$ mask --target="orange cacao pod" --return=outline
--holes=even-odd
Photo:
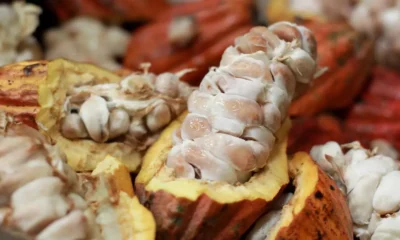
[[[315,35],[318,45],[318,64],[323,67],[328,67],[328,70],[321,76],[314,80],[313,85],[303,96],[293,102],[290,109],[291,116],[310,116],[326,110],[340,109],[346,107],[351,104],[354,99],[359,93],[364,85],[368,76],[373,60],[373,42],[365,38],[360,34],[354,31],[350,26],[343,22],[326,22],[310,21],[305,24]]]
[[[159,73],[168,71],[172,72],[176,72],[183,69],[194,68],[197,70],[185,75],[183,79],[192,84],[198,84],[210,67],[218,64],[222,54],[227,47],[233,43],[235,38],[245,33],[252,27],[248,0],[230,2],[224,1],[216,6],[212,9],[200,9],[191,16],[193,23],[192,29],[195,34],[189,43],[183,46],[177,46],[170,37],[171,29],[175,27],[172,25],[174,20],[173,16],[167,16],[163,21],[152,23],[136,31],[132,36],[124,61],[124,66],[131,69],[137,69],[142,62],[150,62],[152,65],[150,69],[152,72]],[[233,4],[237,2],[241,4]]]

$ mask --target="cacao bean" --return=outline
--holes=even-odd
[[[129,135],[135,138],[135,139],[139,139],[146,135],[147,133],[146,127],[144,125],[143,121],[138,119],[133,119],[129,127]]]
[[[51,222],[66,215],[69,209],[69,205],[62,196],[58,195],[48,196],[42,197],[34,201],[30,202],[29,201],[25,204],[15,208],[12,216],[12,220],[13,224],[21,230],[28,233],[32,234],[40,232],[44,228]]]
[[[312,80],[315,73],[317,67],[316,63],[310,56],[307,52],[299,48],[297,48],[292,51],[287,60],[285,60],[285,64],[287,64],[290,68],[295,76],[297,81],[301,83],[308,83]]]
[[[278,62],[273,62],[275,63],[271,63],[270,68],[274,81],[278,87],[282,89],[287,91],[288,97],[292,100],[295,94],[295,88],[297,92],[297,90],[295,77],[289,67],[282,63]]]
[[[381,178],[381,180],[377,188],[372,201],[373,207],[376,212],[381,215],[384,215],[396,212],[400,209],[400,195],[398,191],[393,191],[393,183],[398,183],[400,179],[400,171],[392,171]]]
[[[129,130],[130,122],[130,118],[127,112],[122,109],[113,109],[110,114],[109,119],[109,131],[110,133],[109,138],[112,139],[116,137],[120,136],[128,132]]]
[[[107,124],[109,119],[109,112],[106,101],[101,97],[95,95],[91,95],[82,105],[79,114],[82,119],[89,134],[92,139],[97,142],[103,142],[107,141],[109,136],[109,132]]]
[[[317,59],[317,42],[311,30],[308,29],[302,26],[299,26],[298,28],[301,33],[302,37],[302,48],[308,53],[309,53],[312,58],[316,61]]]
[[[184,158],[181,152],[181,146],[174,146],[168,154],[168,156],[170,156],[167,160],[167,166],[168,166],[175,169],[175,173],[177,177],[182,177],[192,179],[196,178],[195,177],[195,172],[193,166],[184,160]]]
[[[182,139],[192,139],[206,135],[210,133],[211,131],[211,127],[207,119],[201,116],[190,113],[187,116],[183,122],[181,126],[180,132]]]
[[[1,173],[0,190],[3,196],[10,196],[10,194],[27,183],[38,178],[42,177],[51,176],[53,172],[51,167],[43,160],[32,160],[18,168],[18,171],[7,173]]]
[[[194,141],[199,148],[208,152],[212,155],[228,164],[232,164],[236,170],[241,171],[247,171],[252,170],[256,167],[256,163],[253,154],[252,150],[245,140],[227,134],[219,133],[213,133],[202,137],[194,139]]]
[[[146,116],[146,124],[148,128],[151,132],[155,132],[159,130],[170,122],[172,118],[171,112],[167,104],[163,103],[162,103],[158,105]]]
[[[77,114],[71,113],[73,114],[69,114],[64,118],[62,119],[61,126],[61,132],[63,136],[69,139],[79,139],[88,137],[88,134],[84,123],[79,115]]]
[[[283,120],[278,108],[273,104],[271,103],[267,103],[262,107],[263,121],[263,125],[268,129],[273,132],[275,132],[280,128],[282,120]]]
[[[25,204],[28,198],[31,202],[41,197],[45,197],[53,195],[60,194],[63,189],[64,185],[60,179],[56,177],[42,177],[44,178],[39,178],[32,181],[19,188],[12,194],[11,199],[11,205],[13,208],[17,208]]]
[[[219,94],[214,97],[213,101],[213,105],[212,109],[209,109],[209,113],[207,115],[211,114],[214,116],[219,116],[229,118],[237,119],[245,124],[262,124],[262,111],[260,105],[256,102],[239,96],[222,94]]]
[[[273,24],[269,26],[268,27],[269,30],[281,39],[287,42],[291,42],[297,40],[302,47],[302,35],[297,26],[292,24],[288,22],[279,22]]]
[[[1,171],[12,171],[13,168],[19,165],[23,164],[30,159],[30,158],[34,153],[33,149],[38,149],[39,145],[28,137],[14,137],[8,138],[0,137],[0,157]]]
[[[245,124],[235,119],[230,119],[225,117],[215,116],[209,118],[213,131],[217,132],[224,133],[234,136],[240,137],[242,135],[245,128]],[[200,137],[202,136],[197,136]]]
[[[218,181],[219,180],[231,182],[237,182],[238,180],[236,175],[236,171],[234,169],[230,164],[223,161],[215,157],[207,151],[203,150],[192,142],[184,142],[182,145],[182,150],[181,150],[183,158],[186,161],[190,164],[198,168],[200,171],[202,178],[210,180]]]
[[[69,193],[67,197],[72,202],[73,206],[72,208],[77,209],[79,209],[83,211],[88,208],[88,204],[87,203],[81,196],[77,194],[72,192],[73,193]]]
[[[57,220],[52,223],[39,233],[36,239],[39,240],[44,240],[55,239],[60,240],[81,239],[87,239],[86,233],[87,223],[86,217],[84,216],[82,212],[78,210],[74,210],[64,217]]]
[[[178,87],[179,81],[178,77],[174,74],[170,73],[163,73],[159,75],[158,75],[155,82],[155,90],[161,93],[173,98],[177,97],[179,93],[179,89]]]

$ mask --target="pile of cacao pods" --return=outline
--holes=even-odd
[[[148,1],[126,0],[57,0],[38,3],[31,1],[11,1],[0,6],[0,239],[122,239],[236,239],[259,240],[286,239],[400,239],[399,195],[395,187],[399,177],[400,126],[397,122],[398,89],[400,85],[399,56],[397,46],[398,31],[393,28],[400,18],[399,1],[343,0],[335,2],[324,0],[198,0],[192,1],[154,0]]]

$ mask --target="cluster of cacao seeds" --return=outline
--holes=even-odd
[[[316,42],[311,32],[306,28],[286,22],[281,22],[267,27],[253,27],[250,32],[235,40],[235,45],[226,49],[222,57],[219,67],[211,69],[201,82],[199,90],[194,91],[190,96],[188,102],[189,113],[180,127],[173,135],[174,146],[170,152],[166,163],[168,167],[174,168],[176,177],[195,178],[207,180],[225,181],[232,184],[247,181],[252,172],[264,167],[275,143],[275,135],[280,128],[287,115],[288,108],[292,100],[308,87],[317,71],[316,56]]]
[[[400,181],[400,174],[399,163],[395,160],[389,157],[377,154],[374,150],[372,151],[365,149],[357,142],[341,145],[335,142],[329,142],[323,145],[313,147],[311,151],[311,155],[321,168],[338,183],[347,198],[348,204],[353,221],[355,233],[361,240],[396,239],[400,238],[400,195],[397,190],[397,186]]]
[[[38,6],[31,4],[27,4],[21,1],[17,1],[11,4],[6,4],[4,3],[0,4],[0,66],[16,62],[28,60],[39,59],[42,57],[41,49],[35,38],[32,35],[39,23],[39,15],[42,10]]]
[[[77,175],[66,162],[63,154],[55,147],[47,143],[46,139],[35,129],[22,125],[8,124],[8,128],[2,126],[3,132],[0,136],[0,226],[10,231],[22,233],[29,239],[33,238],[39,240],[68,239],[116,239],[106,237],[111,233],[116,236],[115,231],[118,227],[118,222],[112,223],[112,218],[106,223],[101,221],[101,208],[108,208],[108,212],[112,212],[110,196],[104,178],[100,177],[95,182],[92,176],[90,180],[84,175]],[[0,119],[4,120],[4,113]],[[104,195],[98,194],[99,190]]]
[[[126,77],[119,83],[114,83],[91,85],[75,86],[68,91],[68,96],[65,103],[65,115],[62,119],[61,124],[61,132],[63,136],[69,139],[90,139],[97,142],[102,143],[109,141],[119,141],[128,143],[131,146],[139,150],[143,150],[155,141],[160,131],[178,115],[186,109],[186,101],[193,88],[186,83],[179,80],[184,71],[175,74],[171,73],[164,73],[157,76],[146,71],[143,73],[134,73]]]
[[[70,20],[59,28],[51,29],[45,33],[44,38],[47,51],[46,52],[46,59],[66,58],[74,61],[87,62],[103,67],[110,70],[116,70],[121,67],[115,58],[122,57],[125,53],[130,37],[129,33],[118,26],[106,26],[100,21],[96,19],[85,17],[77,17]]]
[[[396,0],[386,0],[382,1],[370,0],[363,0],[356,6],[350,16],[350,24],[358,31],[368,34],[369,36],[377,38],[375,53],[378,61],[383,64],[395,67],[399,67],[400,57],[400,32],[397,27],[400,23],[400,1]]]

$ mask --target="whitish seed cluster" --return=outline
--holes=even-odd
[[[353,222],[356,236],[363,240],[400,239],[400,193],[398,190],[398,185],[400,181],[400,174],[399,163],[395,160],[389,157],[377,154],[373,151],[362,148],[358,142],[355,142],[341,146],[335,142],[329,142],[323,145],[313,147],[311,151],[311,155],[321,168],[335,180],[346,196]]]
[[[8,64],[27,60],[40,59],[42,58],[42,53],[39,45],[36,40],[32,35],[32,34],[36,29],[39,23],[39,16],[41,13],[40,7],[32,4],[27,4],[21,1],[16,1],[11,4],[0,4],[0,66]]]
[[[46,59],[66,58],[67,59],[82,62],[87,62],[112,70],[117,70],[121,67],[117,60],[118,57],[123,57],[130,39],[130,33],[117,26],[106,26],[99,20],[87,17],[77,17],[70,20],[58,28],[51,29],[45,32],[44,38],[46,47]]]
[[[194,178],[224,181],[231,183],[242,182],[246,181],[252,172],[264,167],[276,141],[275,134],[280,128],[287,115],[288,108],[292,100],[307,88],[313,79],[317,69],[316,58],[316,44],[313,34],[306,28],[286,22],[280,22],[268,27],[254,27],[245,35],[236,39],[234,46],[228,47],[224,53],[219,67],[212,68],[202,81],[199,90],[194,91],[190,96],[188,102],[188,108],[189,112],[182,125],[173,135],[174,145],[169,154],[166,165],[175,169],[176,177]]]
[[[68,95],[64,108],[66,116],[62,118],[61,129],[63,136],[70,139],[90,139],[97,142],[117,141],[124,142],[139,150],[143,150],[155,141],[160,131],[178,115],[186,109],[188,96],[194,90],[188,84],[179,80],[180,76],[187,71],[184,71],[176,74],[170,73],[164,73],[157,76],[146,71],[143,73],[135,73],[128,76],[119,83],[75,86],[68,91]]]
[[[379,1],[373,0],[363,0],[355,7],[350,16],[350,23],[356,30],[367,34],[372,37],[377,38],[375,51],[377,60],[381,63],[395,67],[399,67],[400,57],[400,31],[397,27],[400,23],[400,1],[396,0],[383,0]]]
[[[38,133],[35,129],[22,125],[7,124],[3,121],[1,127],[4,131],[0,135],[0,224],[1,228],[20,233],[31,239],[42,240],[65,239],[119,239],[119,231],[112,200],[106,179],[101,176],[97,178],[77,174],[68,166],[62,153],[55,147],[47,143],[43,136]],[[0,119],[5,119],[5,114],[0,114]],[[101,218],[108,217],[106,222]]]

